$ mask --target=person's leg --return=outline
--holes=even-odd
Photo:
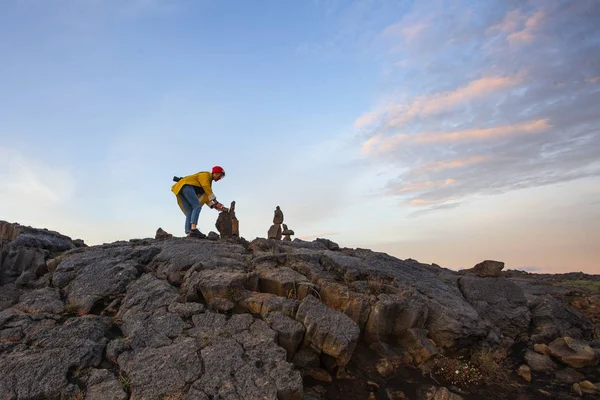
[[[191,186],[186,186],[181,192],[189,205],[191,209],[190,218],[190,226],[191,230],[196,230],[200,212],[202,207],[194,190]]]
[[[192,228],[191,225],[191,219],[193,211],[193,207],[191,203],[187,199],[187,198],[184,194],[189,187],[190,186],[184,186],[181,190],[178,196],[181,201],[183,207],[186,215],[185,224],[185,232],[188,236]],[[193,188],[192,191],[193,193]]]

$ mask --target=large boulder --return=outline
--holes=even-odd
[[[287,267],[282,267],[280,268],[264,268],[259,270],[259,291],[265,293],[271,293],[283,297],[297,296],[298,290],[298,283],[308,281],[307,277]]]
[[[459,286],[465,298],[479,313],[482,319],[486,320],[501,334],[514,339],[515,338],[528,330],[530,324],[531,316],[523,290],[518,285],[504,278],[492,278],[462,277],[459,281]]]
[[[594,350],[585,342],[568,337],[558,338],[547,347],[551,355],[570,367],[577,368],[583,368],[587,366],[594,365],[598,363]]]
[[[528,349],[525,355],[525,359],[531,370],[536,373],[545,373],[547,374],[555,372],[559,367],[552,360],[549,356],[539,354]]]
[[[476,275],[480,277],[499,277],[504,266],[504,262],[497,261],[491,260],[486,260],[480,263],[479,263],[470,269],[462,270],[461,273],[467,273]]]
[[[304,340],[306,346],[311,345],[320,351],[332,357],[336,360],[338,366],[343,368],[350,360],[360,334],[360,329],[356,323],[343,313],[329,308],[317,299],[312,296],[307,296],[300,304],[296,316],[296,320],[302,323],[306,328],[306,332]]]
[[[285,349],[287,353],[288,362],[292,360],[299,346],[303,339],[305,332],[305,328],[302,324],[287,316],[286,316],[279,312],[274,312],[266,316],[266,321],[269,322],[271,329],[278,333],[278,337],[277,341],[279,345]]]

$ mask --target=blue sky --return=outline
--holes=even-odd
[[[300,237],[327,236],[347,246],[366,247],[453,268],[469,267],[485,258],[503,259],[509,267],[552,272],[577,270],[600,273],[600,112],[600,35],[596,26],[600,16],[600,7],[595,0],[501,1],[360,1],[244,2],[133,0],[11,0],[0,2],[0,219],[49,228],[95,243],[153,235],[157,227],[182,235],[183,219],[170,190],[172,176],[191,174],[220,164],[229,175],[213,187],[220,201],[236,200],[243,237],[265,236],[276,204],[282,207],[288,224]],[[205,208],[201,213],[200,230],[213,230],[217,212]]]

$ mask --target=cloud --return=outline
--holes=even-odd
[[[423,182],[411,183],[405,185],[397,189],[393,189],[393,188],[388,191],[390,194],[407,192],[412,191],[417,191],[427,189],[432,187],[436,187],[447,186],[455,183],[457,181],[453,179],[446,179],[442,181],[427,181]]]
[[[412,135],[404,134],[399,134],[388,138],[384,138],[379,135],[369,139],[362,145],[361,152],[363,155],[387,153],[394,150],[400,145],[448,143],[455,142],[482,140],[490,140],[502,138],[515,135],[537,133],[547,130],[551,127],[547,119],[542,119],[538,120],[517,124],[478,129],[469,129],[451,132],[425,132]]]
[[[448,161],[437,161],[431,162],[421,166],[414,171],[417,173],[436,172],[451,168],[457,168],[479,163],[487,161],[492,158],[489,156],[471,156],[462,158]]]
[[[68,169],[40,163],[26,159],[20,152],[0,147],[0,190],[6,200],[13,199],[14,205],[34,203],[40,206],[60,204],[65,201],[72,195],[74,188],[74,178]],[[27,208],[22,211],[26,212]]]
[[[0,147],[0,209],[2,213],[0,218],[13,222],[58,230],[69,235],[77,225],[83,227],[84,223],[79,212],[80,208],[74,204],[74,197],[77,193],[77,181],[73,173],[66,167],[52,163],[42,162],[27,158],[23,153],[9,148]]]
[[[389,35],[383,68],[389,72],[380,86],[385,87],[378,105],[357,118],[358,147],[365,160],[375,166],[384,165],[397,171],[384,186],[384,193],[400,198],[399,204],[421,206],[426,208],[466,201],[474,196],[498,194],[519,189],[547,185],[600,175],[600,116],[596,109],[600,101],[600,54],[596,51],[600,38],[596,23],[600,18],[600,7],[592,0],[573,2],[566,0],[550,0],[542,3],[521,3],[517,9],[513,3],[495,3],[492,8],[474,3],[467,11],[438,3],[416,3],[409,13]],[[419,32],[418,40],[408,43],[402,35],[401,28],[431,21],[439,21]],[[450,12],[460,16],[455,19],[446,18]],[[401,60],[402,68],[395,67]],[[452,184],[441,184],[451,179]]]
[[[543,10],[539,10],[536,12],[526,20],[525,25],[523,29],[517,32],[512,33],[507,36],[507,40],[513,44],[520,43],[529,43],[533,41],[536,33],[541,26],[545,16],[545,12]]]
[[[466,85],[458,88],[454,90],[417,97],[408,104],[396,104],[388,106],[384,111],[374,111],[364,114],[355,121],[355,126],[359,128],[375,124],[379,122],[388,127],[399,127],[413,119],[419,117],[424,117],[436,114],[442,111],[454,108],[460,105],[473,100],[484,97],[492,93],[515,86],[522,80],[522,76],[518,75],[511,76],[493,76],[483,77],[470,82]]]
[[[439,202],[435,204],[431,204],[428,206],[412,212],[407,216],[410,218],[416,218],[425,214],[428,214],[436,211],[453,209],[461,205],[463,203],[459,202],[446,203],[444,202]]]

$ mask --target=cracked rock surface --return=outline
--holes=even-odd
[[[521,276],[513,277],[502,271],[483,277],[468,272],[460,274],[440,267],[397,258],[364,249],[347,249],[327,239],[283,241],[256,239],[205,240],[193,238],[139,239],[89,247],[56,232],[0,222],[0,400],[38,399],[282,399],[369,398],[369,393],[402,393],[389,379],[402,366],[422,366],[438,355],[485,345],[501,347],[507,351],[519,341],[526,344],[519,363],[528,363],[534,373],[553,374],[567,366],[578,369],[570,375],[593,379],[599,355],[589,343],[595,328],[588,318],[557,296],[555,286],[533,285]],[[534,344],[550,344],[549,356],[533,352]],[[458,397],[443,387],[432,391]],[[373,362],[380,370],[366,368]]]

